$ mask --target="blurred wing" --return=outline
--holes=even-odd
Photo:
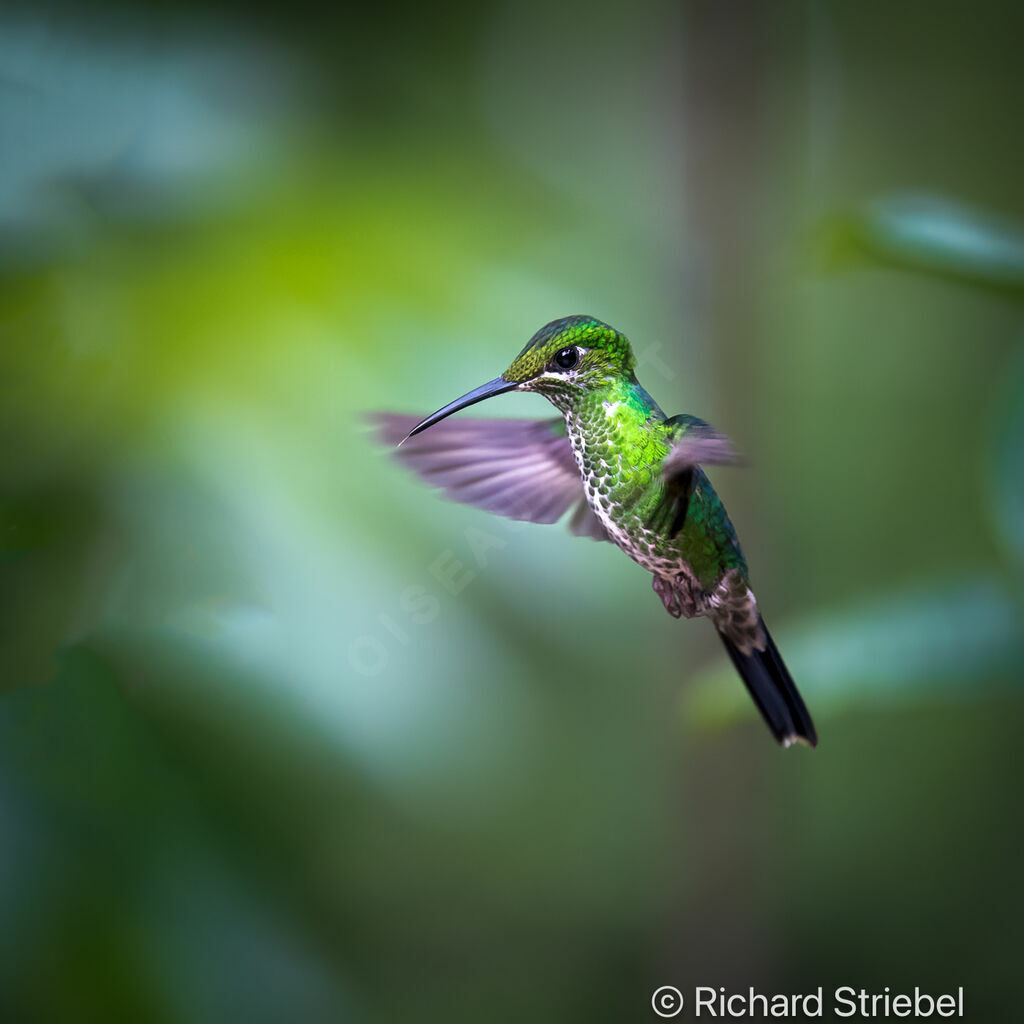
[[[728,438],[700,419],[685,414],[668,419],[667,424],[673,428],[672,447],[663,462],[664,491],[661,500],[652,512],[649,521],[650,527],[673,537],[680,531],[685,523],[700,464],[734,464],[740,461]]]
[[[693,416],[679,415],[666,422],[675,428],[672,447],[663,464],[663,475],[668,481],[700,464],[713,465],[737,464],[740,460],[728,437],[714,429],[710,424]]]
[[[596,540],[611,540],[605,528],[590,506],[584,496],[578,504],[569,522],[569,528],[572,535],[589,537]]]
[[[587,503],[577,465],[561,419],[548,420],[471,419],[452,417],[405,441],[395,452],[396,457],[423,478],[427,484],[443,489],[447,498],[513,519],[552,524],[576,505],[569,529],[576,535],[608,539],[603,527]],[[376,413],[369,417],[382,444],[396,446],[419,421],[420,417],[389,413]]]

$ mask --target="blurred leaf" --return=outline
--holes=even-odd
[[[988,468],[989,486],[992,503],[992,513],[999,538],[1011,556],[1018,564],[1024,562],[1024,354],[1018,353],[1003,378],[991,416],[991,451]]]
[[[27,689],[0,702],[0,815],[5,837],[0,862],[0,953],[0,987],[16,1009],[7,1020],[57,1020],[220,1021],[237,1017],[269,1024],[295,1015],[303,1021],[339,1020],[350,1000],[337,965],[329,967],[295,909],[267,884],[255,844],[239,842],[211,791],[209,775],[184,758],[144,694],[129,695],[104,658],[82,647],[63,653],[58,678],[48,686]]]
[[[294,99],[296,72],[280,52],[238,33],[211,33],[174,18],[155,19],[151,24],[106,23],[106,31],[85,31],[73,16],[31,19],[8,10],[0,24],[0,135],[4,154],[0,166],[0,256],[8,265],[34,259],[40,238],[51,234],[65,245],[76,242],[75,228],[95,223],[99,214],[155,219],[222,206],[239,194],[241,161],[262,173],[270,157],[271,130],[282,131],[285,99]],[[217,187],[217,177],[231,171],[231,188]]]
[[[880,199],[850,214],[833,217],[826,222],[824,257],[828,265],[839,266],[852,262],[863,262],[926,273],[1003,293],[1024,301],[1024,228],[1010,219],[964,205],[943,197],[924,194],[897,194]]]

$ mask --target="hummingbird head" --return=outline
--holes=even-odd
[[[533,336],[502,376],[522,390],[542,393],[560,408],[570,407],[584,393],[602,388],[615,379],[634,375],[635,361],[628,341],[622,333],[591,316],[576,315],[549,322]]]
[[[471,391],[440,409],[413,428],[408,437],[417,434],[455,412],[495,395],[515,390],[540,392],[562,411],[570,410],[587,393],[601,389],[617,379],[634,377],[635,360],[628,341],[622,333],[591,316],[575,315],[550,322],[537,332],[501,376]]]

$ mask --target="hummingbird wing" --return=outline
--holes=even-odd
[[[651,525],[666,531],[669,536],[675,536],[684,525],[700,464],[736,464],[739,459],[728,437],[697,417],[682,414],[665,421],[670,430],[671,447],[662,464],[662,474],[665,484],[662,499],[652,512]]]
[[[705,421],[693,416],[682,414],[667,420],[665,425],[672,428],[672,446],[663,463],[662,471],[665,478],[669,479],[700,464],[718,465],[737,464],[740,460],[728,437],[718,431]]]
[[[405,440],[394,455],[432,486],[441,488],[449,499],[513,519],[541,523],[554,523],[574,506],[568,529],[575,535],[608,540],[605,529],[588,504],[579,470],[562,420],[476,419],[453,417]],[[391,413],[374,413],[370,419],[382,444],[397,445],[419,421],[420,417]]]

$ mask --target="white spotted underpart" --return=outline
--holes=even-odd
[[[703,590],[683,558],[657,555],[652,551],[660,539],[639,516],[621,513],[614,514],[616,506],[608,495],[601,493],[601,486],[611,478],[618,478],[623,471],[629,472],[629,467],[624,467],[621,453],[604,449],[600,456],[590,455],[590,470],[585,459],[585,433],[582,423],[574,412],[567,412],[565,416],[568,434],[583,483],[588,502],[614,543],[647,571],[673,581],[676,587],[683,586],[695,596],[690,603],[702,608],[706,603]],[[605,402],[605,409],[618,404]],[[693,614],[707,614],[702,610],[697,610]]]
[[[614,503],[610,495],[602,493],[602,487],[610,479],[619,479],[633,468],[624,464],[623,455],[612,445],[601,445],[597,452],[586,448],[587,431],[583,422],[573,409],[563,409],[567,432],[582,479],[587,500],[611,540],[634,561],[655,577],[654,587],[670,614],[689,618],[707,616],[734,641],[743,653],[765,647],[765,636],[760,621],[755,597],[735,569],[728,572],[713,592],[705,591],[685,560],[681,556],[655,553],[659,538],[638,515],[628,513]],[[611,421],[620,403],[607,401],[602,404],[607,417]]]

